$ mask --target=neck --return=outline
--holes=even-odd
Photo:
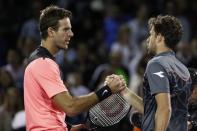
[[[54,46],[54,42],[53,44],[50,40],[42,40],[41,45],[41,46],[45,48],[53,55],[54,55],[60,50],[58,48]]]
[[[159,54],[165,52],[171,51],[173,50],[165,46],[164,42],[163,44],[159,44],[157,49],[156,54]]]
[[[156,51],[158,52],[155,54],[159,54],[165,52],[172,51],[172,50],[168,48],[168,49]]]

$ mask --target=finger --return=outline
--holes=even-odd
[[[110,84],[113,80],[115,78],[108,78],[110,77],[106,78],[105,82],[103,83],[106,85]]]
[[[125,86],[121,86],[119,90],[119,92],[121,92],[125,89],[127,88]]]
[[[108,77],[113,78],[117,76],[118,75],[112,74],[106,77]]]
[[[123,79],[124,79],[124,76],[123,75],[119,75],[120,78]]]
[[[121,75],[119,76],[122,81],[124,81],[125,80],[123,76],[124,75]]]

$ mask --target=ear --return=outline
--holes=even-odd
[[[47,30],[48,34],[49,37],[53,37],[55,33],[55,30],[51,27],[50,26]]]
[[[162,43],[160,42],[164,41],[164,37],[160,34],[158,34],[157,37],[157,43]]]

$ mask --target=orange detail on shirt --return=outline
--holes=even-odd
[[[133,131],[141,131],[141,129],[137,127],[135,127],[134,126]]]
[[[52,100],[52,97],[62,92],[67,91],[67,89],[63,83],[60,76],[60,71],[58,65],[52,60],[48,58],[38,58],[30,63],[27,67],[25,71],[24,80],[24,100],[25,104],[26,122],[27,131],[31,131],[46,130],[52,130],[65,131],[67,130],[65,122],[64,122],[66,114],[62,111],[56,107]]]

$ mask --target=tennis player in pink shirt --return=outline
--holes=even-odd
[[[41,44],[31,55],[29,59],[28,64],[25,71],[24,80],[24,96],[26,119],[26,125],[27,131],[40,131],[44,130],[51,131],[78,131],[83,128],[85,128],[85,126],[81,124],[70,127],[66,125],[65,119],[66,115],[73,116],[87,110],[99,102],[103,100],[112,94],[119,92],[126,87],[125,82],[120,76],[114,75],[108,76],[105,81],[106,85],[102,88],[98,90],[87,95],[76,97],[71,96],[63,82],[60,75],[60,71],[59,67],[54,60],[53,55],[61,49],[67,50],[68,46],[70,40],[73,35],[70,22],[71,12],[62,8],[55,6],[50,6],[41,11],[40,18],[40,24]]]

